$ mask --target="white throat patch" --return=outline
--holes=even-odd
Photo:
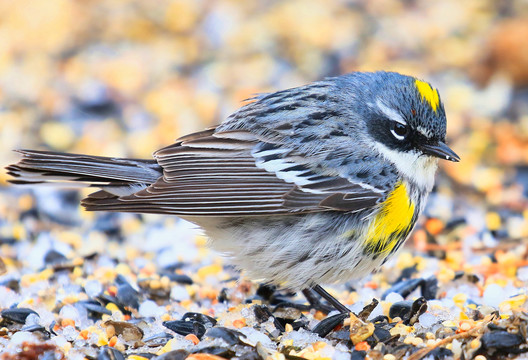
[[[427,156],[417,152],[402,152],[390,149],[381,143],[375,142],[372,145],[385,159],[393,163],[402,176],[408,181],[413,182],[424,189],[430,191],[434,184],[434,176],[437,168],[438,160],[429,156]]]

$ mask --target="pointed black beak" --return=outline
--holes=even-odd
[[[425,154],[433,156],[454,162],[460,162],[460,157],[451,149],[443,142],[439,141],[438,143],[433,145],[431,144],[422,145],[421,148]]]

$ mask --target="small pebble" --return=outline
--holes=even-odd
[[[524,266],[526,267],[521,267],[517,269],[517,278],[522,281],[524,282],[528,282],[528,266]]]
[[[80,324],[81,322],[81,316],[77,308],[71,305],[64,305],[59,312],[59,316],[66,319],[70,319],[74,321],[75,324]]]
[[[170,294],[170,298],[176,301],[180,301],[189,300],[190,296],[187,290],[184,286],[178,285],[176,285],[172,287]]]
[[[404,299],[400,294],[395,292],[391,292],[386,296],[385,301],[392,304],[395,303],[402,301],[404,301]]]
[[[503,288],[496,284],[489,284],[484,291],[482,299],[484,304],[490,306],[497,308],[500,304],[503,301],[507,298]]]
[[[425,312],[418,317],[419,324],[425,328],[427,329],[439,322],[438,318],[432,314],[428,312]]]
[[[154,317],[159,316],[165,312],[165,310],[161,307],[157,305],[154,301],[150,300],[146,300],[140,304],[138,311],[141,316],[146,317]]]
[[[100,281],[96,280],[89,280],[85,283],[84,287],[86,294],[91,298],[95,297],[101,294],[103,290],[103,287]]]

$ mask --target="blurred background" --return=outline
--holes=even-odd
[[[357,70],[393,70],[425,79],[439,89],[448,117],[448,143],[463,158],[459,164],[443,164],[428,216],[449,220],[459,215],[479,229],[486,228],[495,236],[518,240],[528,237],[528,213],[526,206],[528,181],[528,1],[480,0],[434,2],[422,0],[329,1],[323,0],[263,1],[209,0],[85,0],[3,1],[0,7],[0,166],[19,159],[11,150],[17,148],[34,148],[112,156],[149,157],[153,151],[174,141],[177,137],[220,122],[239,107],[242,101],[256,93],[274,91]],[[0,171],[0,215],[14,204],[25,210],[31,206],[12,194],[21,191],[7,185],[7,175]],[[467,208],[475,208],[478,215],[468,219]]]

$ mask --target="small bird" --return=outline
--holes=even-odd
[[[109,211],[176,215],[200,226],[209,238],[212,247],[226,255],[251,278],[295,290],[301,290],[308,296],[313,289],[343,313],[349,309],[327,293],[319,284],[341,282],[363,277],[382,265],[399,249],[409,235],[425,205],[427,197],[433,186],[438,159],[459,162],[459,156],[446,145],[446,115],[438,91],[422,80],[392,72],[355,72],[290,89],[256,96],[218,126],[179,138],[175,143],[155,152],[152,160],[127,159],[31,150],[18,150],[24,158],[7,168],[14,184],[36,184],[44,182],[80,182],[100,189],[81,201],[87,211]]]

